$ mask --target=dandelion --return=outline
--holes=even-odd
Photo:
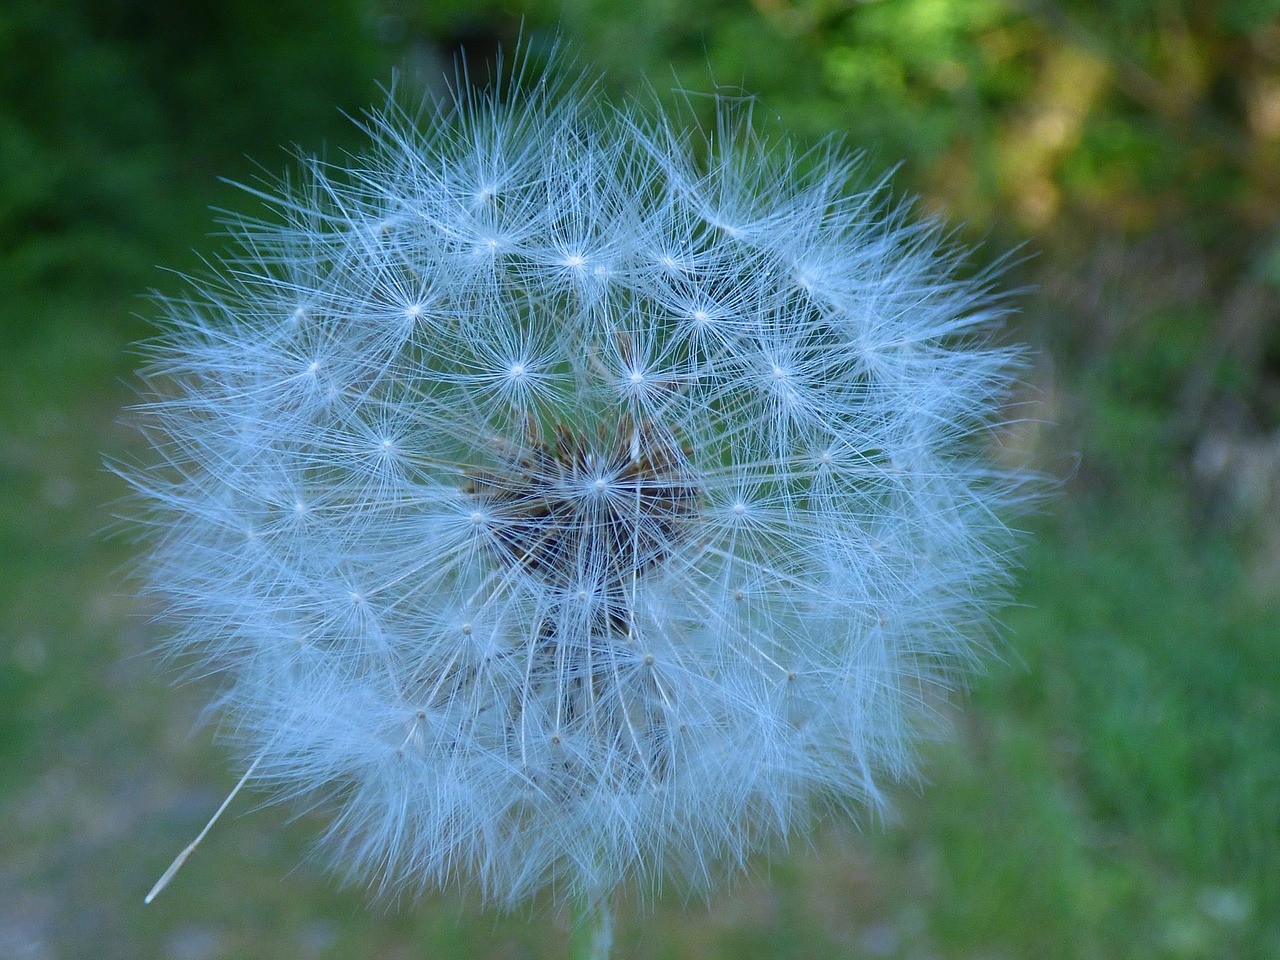
[[[507,906],[543,890],[556,903],[584,903],[589,932],[606,943],[609,896],[624,884],[652,892],[668,878],[703,887],[829,807],[872,812],[884,804],[883,785],[913,774],[913,740],[938,697],[976,656],[1008,561],[1002,516],[1019,487],[983,450],[1018,365],[1016,353],[992,343],[990,330],[1003,311],[989,275],[960,279],[962,257],[933,224],[913,225],[880,187],[858,188],[859,166],[835,143],[804,152],[758,135],[745,108],[721,103],[711,136],[635,107],[610,108],[590,86],[517,72],[485,93],[459,84],[447,102],[410,113],[392,106],[369,120],[374,150],[341,168],[309,160],[300,179],[260,194],[277,212],[232,224],[238,248],[187,299],[167,303],[140,410],[153,463],[125,471],[140,492],[154,536],[145,574],[176,627],[169,649],[225,679],[220,705],[253,782],[333,809],[328,839],[352,874],[389,893],[461,884]]]

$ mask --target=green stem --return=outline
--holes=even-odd
[[[611,951],[613,928],[613,915],[610,894],[594,894],[581,896],[574,901],[571,924],[569,960],[607,960]]]

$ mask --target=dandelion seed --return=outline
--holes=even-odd
[[[450,103],[414,116],[392,108],[371,118],[374,152],[345,170],[310,162],[305,183],[281,187],[277,220],[239,222],[240,254],[191,297],[168,304],[141,413],[155,461],[127,472],[150,511],[149,585],[172,609],[172,649],[224,674],[229,725],[256,782],[287,796],[317,794],[335,810],[328,838],[352,873],[388,893],[463,884],[507,905],[543,889],[599,912],[613,889],[678,880],[704,886],[827,807],[877,809],[885,782],[910,776],[912,730],[927,719],[926,687],[950,685],[972,658],[1007,566],[1008,535],[1000,520],[1020,484],[984,458],[982,444],[1017,370],[1017,354],[986,339],[1000,308],[987,277],[965,282],[936,228],[909,225],[832,144],[805,155],[758,139],[742,110],[723,104],[714,137],[599,101],[595,91],[550,76],[523,91],[518,77],[488,94],[458,89]]]

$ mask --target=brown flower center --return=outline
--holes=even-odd
[[[698,490],[685,451],[679,450],[673,438],[624,416],[615,429],[603,427],[594,442],[560,424],[548,435],[530,420],[521,444],[502,450],[498,467],[469,471],[468,493],[486,506],[493,543],[503,562],[535,576],[559,590],[583,592],[601,602],[609,620],[614,622],[630,608],[629,597],[637,581],[665,561],[682,539],[698,502]]]

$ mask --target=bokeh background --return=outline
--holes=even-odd
[[[460,55],[476,66],[522,38],[536,57],[558,36],[582,65],[603,71],[611,93],[750,91],[771,123],[810,143],[833,131],[866,152],[871,169],[897,167],[896,185],[981,247],[974,264],[1023,243],[1009,284],[1027,287],[1009,333],[1040,351],[1006,447],[1057,480],[1030,533],[1017,600],[1003,611],[1005,653],[955,706],[955,736],[926,748],[928,783],[900,789],[893,821],[829,825],[709,903],[662,899],[652,911],[624,906],[616,935],[619,958],[1274,958],[1280,955],[1280,18],[1276,0],[599,0],[472,2],[457,0],[71,0],[0,4],[0,958],[507,958],[563,956],[566,922],[535,903],[525,915],[500,918],[454,896],[371,907],[363,890],[340,888],[309,853],[319,822],[243,795],[167,892],[144,910],[141,897],[235,782],[200,712],[210,690],[198,680],[176,687],[146,653],[160,635],[128,585],[129,536],[107,536],[122,484],[101,466],[139,445],[121,419],[152,290],[181,293],[179,276],[219,247],[212,207],[254,212],[256,201],[224,183],[287,171],[292,147],[336,156],[362,141],[348,117],[377,102],[394,68],[407,86],[434,86]]]

